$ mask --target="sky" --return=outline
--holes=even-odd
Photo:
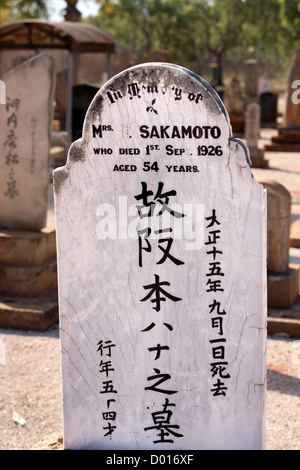
[[[48,0],[47,3],[49,8],[50,14],[50,21],[63,21],[64,19],[61,13],[61,11],[65,9],[67,4],[64,0]],[[76,6],[79,11],[81,12],[82,16],[87,16],[92,14],[96,14],[98,12],[99,6],[95,1],[91,0],[79,0]]]

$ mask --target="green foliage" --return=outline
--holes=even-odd
[[[282,26],[283,30],[282,38],[284,45],[287,49],[291,47],[296,49],[299,53],[300,49],[300,4],[299,0],[279,0],[280,8],[280,22]]]
[[[99,14],[94,18],[88,20],[119,38],[120,44],[132,50],[136,60],[143,61],[150,50],[164,49],[168,51],[173,62],[179,61],[182,57],[186,60],[200,60],[201,56],[209,53],[212,59],[218,63],[219,76],[217,81],[222,84],[222,66],[225,57],[244,59],[250,57],[254,57],[266,64],[266,68],[285,66],[296,51],[300,49],[300,0],[142,0],[98,0],[99,6]]]
[[[99,15],[95,18],[90,19],[98,26],[108,31],[117,37],[123,46],[132,48],[133,51],[140,60],[144,58],[150,50],[157,49],[167,49],[174,58],[179,50],[184,53],[189,53],[195,41],[195,37],[192,36],[187,26],[192,20],[189,4],[193,2],[184,2],[181,0],[105,0],[100,3]]]
[[[0,0],[0,22],[11,21],[15,21],[20,19],[33,18],[41,18],[39,17],[48,18],[48,13],[47,0],[35,0],[37,1],[29,0]]]

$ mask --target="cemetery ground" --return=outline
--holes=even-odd
[[[62,400],[61,387],[59,327],[56,325],[45,332],[0,329],[0,394],[1,398],[0,411],[0,450],[31,450],[43,437],[54,434],[62,434]],[[292,337],[285,332],[279,331],[275,334],[268,334],[267,347],[267,384],[266,407],[266,450],[300,450],[300,441],[299,409],[300,405],[300,337]],[[300,219],[300,193],[299,188],[300,168],[299,153],[266,152],[265,157],[270,163],[267,169],[254,168],[253,173],[257,179],[272,179],[282,184],[290,191],[292,198],[292,230],[295,222]],[[263,146],[276,131],[261,129],[259,145]],[[290,251],[290,262],[300,265],[300,248],[292,247]],[[53,208],[51,200],[48,220],[49,224],[54,223]],[[293,306],[293,314],[300,319],[300,303]],[[284,317],[288,313],[279,309],[273,314]],[[62,444],[54,438],[58,449]]]

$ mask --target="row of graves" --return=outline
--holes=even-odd
[[[135,450],[242,449],[263,449],[265,441],[265,417],[267,306],[278,302],[290,306],[299,294],[299,268],[289,265],[290,194],[278,183],[256,181],[251,170],[251,160],[257,146],[257,103],[250,100],[246,123],[249,146],[233,135],[229,114],[216,91],[204,80],[189,70],[171,64],[149,63],[130,68],[111,79],[96,93],[87,110],[81,137],[70,145],[66,163],[52,172],[56,227],[47,226],[49,183],[49,156],[53,110],[53,63],[49,55],[41,53],[1,78],[6,86],[6,103],[1,105],[0,126],[1,132],[0,257],[1,287],[0,326],[44,331],[59,320],[60,329],[65,449]],[[268,298],[273,289],[277,297],[281,281],[287,292],[276,301]]]
[[[272,91],[272,83],[268,80],[259,80],[259,67],[256,60],[247,60],[244,65],[244,90],[242,90],[240,83],[236,78],[232,78],[224,92],[223,100],[230,117],[231,124],[234,134],[244,136],[251,153],[251,161],[253,167],[264,168],[268,168],[268,162],[264,157],[265,152],[277,151],[278,152],[300,152],[300,109],[297,88],[299,88],[300,55],[298,53],[293,59],[290,70],[286,92],[285,100],[286,104],[282,123],[278,127],[278,95]],[[257,146],[260,127],[274,128],[278,129],[278,133],[272,137],[271,141],[267,143],[261,149]]]

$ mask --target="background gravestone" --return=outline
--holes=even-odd
[[[245,128],[245,101],[243,97],[242,92],[239,81],[235,78],[232,78],[226,88],[224,94],[223,101],[230,118],[230,122],[234,133],[243,133]]]
[[[0,228],[26,230],[40,230],[46,225],[49,185],[49,156],[53,107],[53,58],[45,53],[32,58],[6,74],[2,78],[6,86],[6,106],[1,106],[0,123]]]
[[[279,307],[289,308],[293,306],[299,294],[299,275],[300,269],[298,265],[290,263],[290,253],[289,255],[290,241],[291,207],[291,196],[288,190],[284,186],[277,182],[272,180],[259,180],[267,190],[267,268],[268,290],[268,303],[269,307]]]
[[[300,96],[296,91],[299,87],[299,83],[300,59],[300,54],[296,54],[293,59],[291,66],[289,75],[288,80],[287,92],[286,107],[284,119],[284,125],[289,128],[294,128],[300,131],[300,111],[299,100],[293,99],[293,95]],[[295,87],[294,82],[297,82]]]
[[[268,166],[268,161],[264,159],[264,153],[263,149],[258,148],[258,143],[260,127],[260,106],[257,102],[253,102],[248,104],[246,111],[245,139],[250,152],[251,160],[253,167],[262,167],[264,168]]]
[[[0,106],[0,278],[0,327],[39,330],[45,330],[58,321],[57,288],[57,274],[55,232],[54,227],[46,226],[50,175],[49,155],[53,105],[54,79],[53,58],[44,53],[30,59],[3,76],[6,87],[6,105]]]
[[[300,152],[300,106],[298,100],[299,79],[300,61],[300,54],[296,54],[293,59],[291,66],[287,83],[286,96],[286,109],[284,115],[284,121],[282,126],[278,130],[278,135],[272,137],[271,142],[264,147],[268,151],[277,151]]]
[[[232,138],[227,112],[215,91],[201,78],[181,67],[154,63],[131,68],[110,80],[95,96],[86,115],[82,138],[71,145],[66,166],[54,170],[55,207],[57,232],[64,427],[64,448],[69,449],[256,449],[264,447],[266,304],[266,205],[265,190],[252,176],[246,146]]]
[[[277,94],[270,91],[260,93],[261,116],[261,124],[266,128],[274,128],[277,124],[277,108],[278,98]]]

